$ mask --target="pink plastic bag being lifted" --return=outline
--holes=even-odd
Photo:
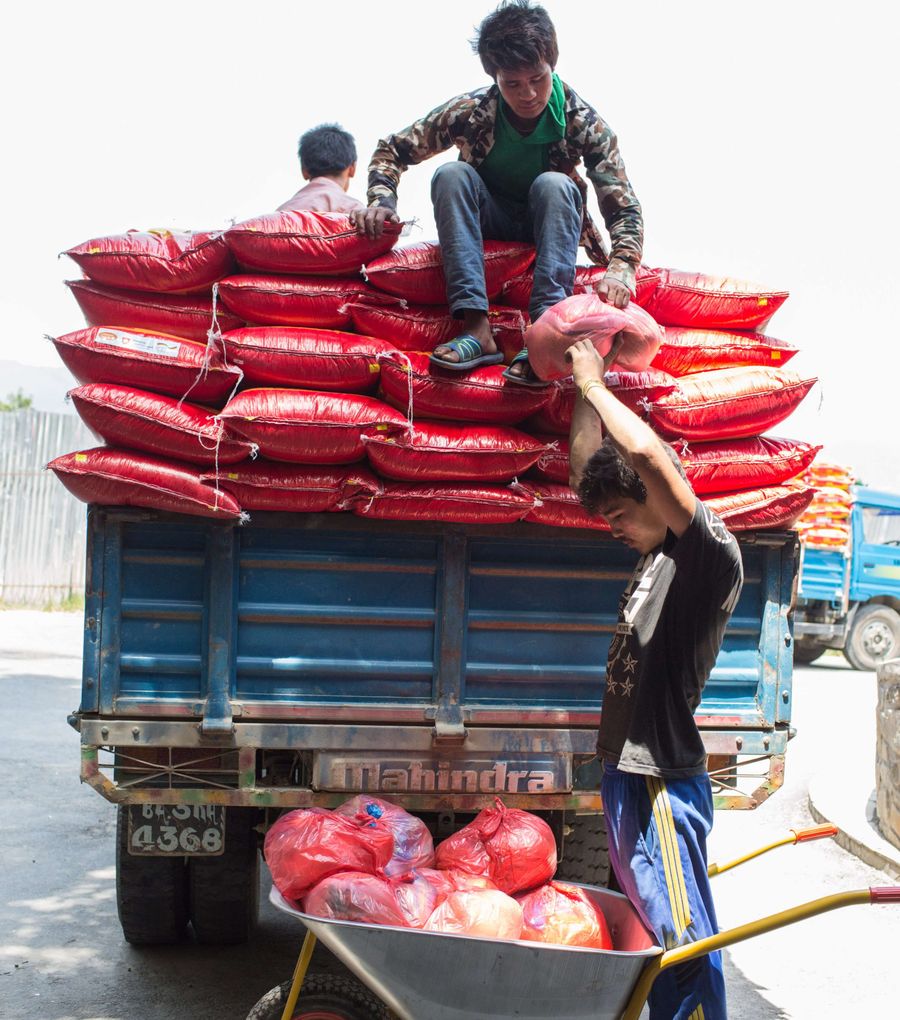
[[[299,900],[324,878],[342,871],[360,871],[369,874],[382,874],[393,854],[394,840],[390,830],[381,822],[372,818],[362,822],[346,818],[321,808],[294,810],[280,817],[268,831],[264,843],[264,856],[276,888],[288,899]]]
[[[612,949],[612,942],[608,927],[601,911],[592,901],[582,888],[562,882],[553,881],[530,892],[517,897],[517,901],[523,909],[523,926],[521,938],[530,941],[602,949]]]
[[[357,795],[337,808],[333,813],[353,819],[363,820],[367,817],[378,819],[393,833],[394,849],[391,859],[385,868],[385,874],[391,877],[398,877],[418,868],[428,868],[434,863],[434,849],[432,836],[424,822],[397,805],[369,795]]]
[[[498,797],[494,807],[485,809],[471,822],[439,844],[436,853],[436,866],[443,869],[456,869],[490,878],[498,889],[510,894],[535,887],[551,879],[557,868],[556,842],[549,825],[538,816],[520,809],[507,809]]]
[[[570,296],[553,306],[526,330],[525,341],[531,366],[538,377],[547,381],[571,375],[572,367],[565,357],[566,350],[579,339],[590,339],[602,358],[610,351],[616,334],[623,333],[623,343],[615,363],[619,370],[641,372],[648,369],[663,339],[663,331],[650,316],[632,301],[622,310],[604,301],[594,293]]]

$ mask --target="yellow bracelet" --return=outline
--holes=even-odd
[[[583,400],[587,401],[588,394],[593,387],[603,387],[604,384],[599,380],[595,379],[591,379],[584,383],[581,388],[581,395]]]

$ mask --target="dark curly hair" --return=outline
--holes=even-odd
[[[513,71],[545,62],[554,69],[558,60],[558,47],[555,29],[545,9],[526,0],[506,0],[482,21],[472,42],[473,48],[478,55],[487,74],[496,79],[498,70]]]
[[[608,435],[588,461],[577,488],[579,499],[584,509],[594,517],[600,512],[600,508],[617,498],[629,498],[643,504],[647,498],[647,490],[641,478],[626,461]],[[664,442],[660,443],[682,476],[687,480],[682,464],[674,448]]]
[[[299,140],[298,151],[301,167],[313,177],[326,176],[335,176],[357,161],[357,153],[353,136],[336,123],[326,123],[306,131]]]

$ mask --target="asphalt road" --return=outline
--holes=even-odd
[[[0,754],[3,782],[0,831],[0,1017],[9,1020],[242,1020],[258,997],[291,974],[300,941],[298,927],[268,906],[265,877],[261,923],[256,939],[247,946],[210,949],[192,945],[137,951],[123,941],[116,916],[114,854],[115,809],[78,780],[78,739],[65,717],[78,703],[80,667],[80,617],[73,614],[31,614],[0,612],[0,693],[5,712]],[[898,987],[896,954],[900,939],[900,907],[851,907],[736,946],[726,953],[731,1020],[803,1020],[897,1015]],[[756,811],[718,813],[710,849],[710,859],[724,861],[783,834],[787,829],[814,824],[806,805],[809,779],[836,755],[874,757],[874,675],[852,672],[838,659],[797,671],[793,720],[799,735],[790,745],[785,787]],[[785,848],[715,879],[720,925],[726,928],[830,892],[892,882],[830,842]]]

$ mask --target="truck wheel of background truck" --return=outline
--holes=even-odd
[[[183,940],[188,920],[187,872],[184,857],[145,857],[131,855],[128,851],[128,806],[119,806],[117,810],[116,861],[116,886],[118,915],[126,941],[135,946],[173,944]]]
[[[855,670],[875,670],[880,663],[900,654],[900,615],[889,606],[878,604],[871,604],[860,607],[857,611],[844,650],[844,655]]]
[[[292,1014],[292,1020],[396,1020],[396,1016],[371,992],[353,976],[332,974],[308,973],[303,983],[297,1004]],[[281,1020],[292,982],[287,981],[263,996],[250,1011],[246,1020]]]
[[[820,657],[825,651],[827,646],[809,637],[803,636],[794,638],[794,647],[793,658],[795,663],[802,664],[807,664],[811,663]]]
[[[259,864],[258,835],[253,826],[261,819],[261,812],[251,808],[227,808],[226,812],[225,847],[220,856],[192,857],[187,860],[190,920],[198,942],[211,945],[237,944],[247,941],[257,923],[259,906]]]
[[[609,886],[610,870],[607,829],[604,814],[581,814],[567,813],[565,819],[568,834],[564,838],[562,859],[559,863],[556,875],[558,879],[605,887]]]

